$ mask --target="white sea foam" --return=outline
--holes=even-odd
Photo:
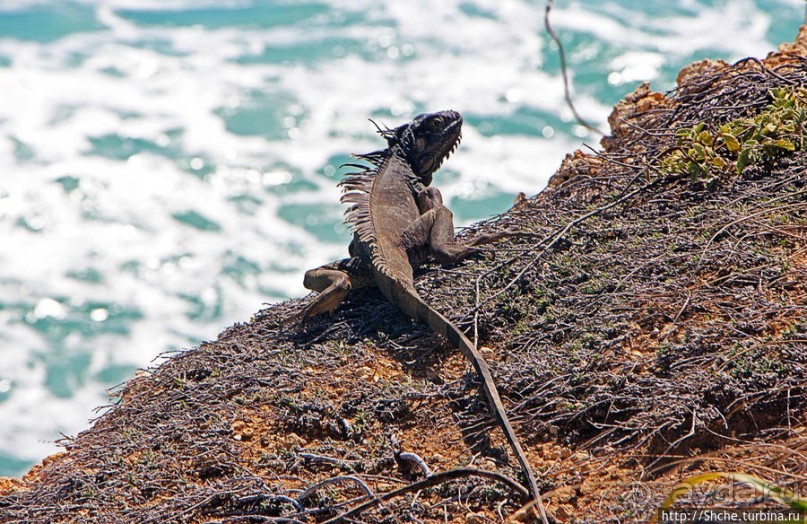
[[[543,69],[547,38],[542,33],[542,5],[514,0],[426,1],[333,0],[329,6],[367,20],[344,28],[321,16],[300,25],[264,29],[139,26],[120,9],[165,11],[250,6],[249,0],[84,0],[104,29],[41,43],[0,38],[0,55],[12,63],[0,69],[0,236],[3,240],[0,262],[0,349],[0,452],[31,461],[53,451],[60,433],[76,434],[106,399],[100,374],[115,366],[146,367],[164,349],[190,347],[194,340],[212,338],[230,322],[247,320],[265,301],[305,294],[300,278],[305,269],[345,255],[344,233],[327,238],[282,214],[291,205],[322,214],[308,218],[337,223],[341,209],[333,176],[320,171],[334,156],[377,149],[381,143],[366,118],[379,112],[394,115],[380,119],[392,126],[408,119],[417,111],[453,108],[470,115],[508,120],[521,110],[544,114],[571,128],[572,113],[565,107],[562,78]],[[717,52],[728,58],[765,54],[773,44],[765,40],[772,18],[747,0],[708,6],[692,0],[663,21],[649,14],[622,9],[617,1],[594,5],[558,2],[552,14],[556,30],[594,35],[598,45],[612,49],[602,81],[617,85],[660,79],[664,65],[700,51]],[[479,199],[489,192],[539,192],[564,155],[580,144],[580,138],[547,124],[534,132],[490,136],[468,124],[460,151],[446,165],[461,176],[437,181],[447,198]],[[239,64],[239,57],[254,58],[279,46],[312,44],[329,37],[361,42],[361,53],[303,62]],[[277,96],[280,102],[256,102],[263,111],[290,104],[276,135],[233,134],[219,114],[222,110],[247,111],[257,95]],[[33,324],[40,319],[102,327],[121,321],[129,333],[103,330],[93,335],[74,329],[62,339]],[[583,116],[603,128],[609,105],[580,88],[575,101]],[[49,373],[71,372],[52,363],[89,354],[89,363],[67,379],[67,391],[46,387]],[[2,2],[0,14],[55,5],[56,0],[17,0]],[[571,49],[572,73],[585,71],[596,48]],[[140,151],[129,158],[118,158],[115,147],[101,143],[104,137]],[[233,276],[228,269],[238,257],[258,267]],[[775,9],[800,14],[801,0],[782,0]],[[209,225],[189,226],[188,212],[199,213]],[[101,281],[68,275],[90,269]],[[242,209],[233,201],[243,197],[254,199]],[[116,321],[122,311],[143,315]],[[596,147],[596,136],[582,138]]]

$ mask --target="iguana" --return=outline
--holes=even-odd
[[[487,364],[476,347],[458,328],[421,298],[413,285],[413,270],[430,256],[440,263],[456,263],[476,252],[475,246],[497,239],[501,235],[481,235],[464,244],[455,242],[452,212],[443,204],[440,191],[430,186],[433,174],[461,141],[462,116],[454,110],[418,115],[413,121],[393,129],[377,129],[389,146],[383,150],[356,156],[371,165],[346,164],[360,170],[348,174],[340,184],[345,189],[341,201],[351,205],[346,214],[346,222],[353,226],[354,236],[349,248],[350,257],[306,272],[304,279],[304,287],[320,293],[301,313],[301,319],[336,309],[351,290],[373,285],[378,287],[388,300],[412,318],[425,323],[460,349],[471,362],[482,382],[481,387],[527,479],[531,498],[539,497],[534,476],[503,406]]]

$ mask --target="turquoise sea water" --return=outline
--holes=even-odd
[[[380,146],[368,118],[393,126],[423,111],[452,108],[465,114],[464,142],[435,179],[462,224],[506,210],[517,192],[538,193],[565,154],[584,143],[596,146],[597,139],[575,124],[564,104],[557,52],[542,29],[543,2],[512,0],[342,0],[324,1],[228,0],[0,0],[0,475],[18,475],[56,449],[55,440],[86,428],[96,406],[107,403],[106,390],[130,377],[166,350],[192,347],[235,321],[247,319],[265,303],[303,295],[302,271],[344,255],[349,236],[342,223],[336,183],[349,152],[367,152]],[[602,128],[611,105],[645,79],[657,90],[671,89],[678,68],[696,59],[760,56],[795,36],[804,8],[803,0],[556,1],[552,22],[567,47],[578,110]]]

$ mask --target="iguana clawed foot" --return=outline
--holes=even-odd
[[[313,316],[327,312],[332,313],[344,300],[351,290],[362,288],[372,284],[372,274],[363,261],[358,257],[351,257],[310,270],[305,273],[303,284],[306,288],[319,293],[314,300],[303,309],[295,318],[297,323],[301,323]]]
[[[332,312],[341,304],[352,288],[352,286],[349,275],[342,271],[325,267],[321,267],[307,271],[304,278],[304,286],[309,289],[319,292],[317,299],[306,307],[301,314],[303,320],[321,313],[328,312]]]

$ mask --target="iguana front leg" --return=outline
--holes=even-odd
[[[303,285],[308,289],[319,292],[318,296],[300,313],[299,318],[303,320],[324,312],[331,312],[342,303],[351,290],[358,289],[372,283],[372,276],[359,257],[354,257],[335,262],[310,270],[305,273]]]
[[[493,234],[478,235],[466,243],[457,243],[455,238],[452,212],[444,205],[440,191],[433,187],[427,187],[417,195],[418,207],[422,215],[411,224],[402,234],[403,246],[409,250],[420,250],[427,247],[428,253],[434,257],[436,261],[442,264],[456,263],[477,252],[476,246],[491,242],[501,238],[505,235]]]

